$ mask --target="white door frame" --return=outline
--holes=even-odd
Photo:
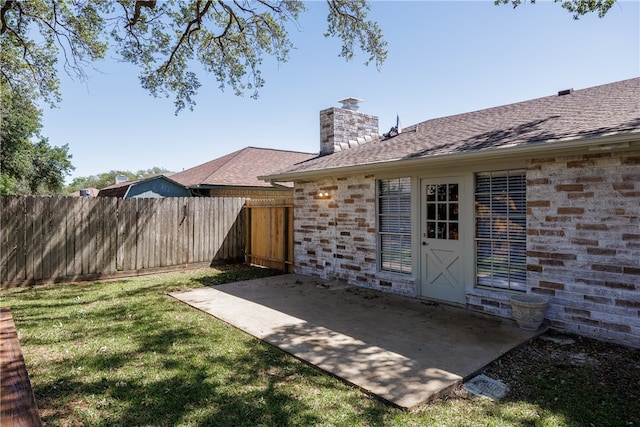
[[[418,292],[421,297],[439,300],[451,303],[464,304],[466,299],[465,247],[467,228],[464,221],[466,212],[464,186],[465,180],[463,176],[441,178],[420,178],[419,183],[419,202],[418,215],[419,219],[418,236],[420,270]],[[444,199],[431,192],[445,190]],[[452,185],[456,186],[457,194],[457,200],[453,199],[453,189]],[[428,196],[428,189],[432,190]]]

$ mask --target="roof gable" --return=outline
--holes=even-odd
[[[98,192],[97,196],[102,197],[119,197],[123,198],[127,196],[131,188],[135,186],[153,181],[160,180],[166,181],[170,185],[182,188],[187,191],[186,187],[172,179],[164,175],[157,175],[155,176],[130,181],[126,181],[103,188]]]
[[[205,186],[231,186],[254,187],[271,187],[272,185],[258,179],[258,175],[265,175],[273,173],[314,157],[316,154],[252,147],[247,147],[224,156],[172,175],[172,179],[188,187]]]

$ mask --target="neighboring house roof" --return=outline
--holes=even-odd
[[[157,175],[152,177],[123,182],[106,187],[100,190],[98,194],[99,197],[118,197],[125,198],[133,186],[139,185],[157,180],[162,180],[167,182],[170,184],[184,189],[184,191],[188,191],[183,185],[163,175]]]
[[[251,147],[247,147],[240,150],[172,175],[172,179],[190,188],[199,187],[216,187],[223,186],[246,187],[273,187],[268,183],[258,179],[257,176],[270,174],[315,157],[315,154],[273,149]],[[287,183],[279,183],[283,185],[291,185]]]
[[[640,77],[571,92],[531,100],[493,108],[425,121],[403,129],[399,135],[385,139],[375,140],[359,146],[312,159],[280,173],[261,177],[265,179],[297,179],[346,170],[366,169],[371,170],[391,162],[399,162],[406,167],[408,161],[415,160],[430,161],[454,156],[459,159],[485,153],[505,155],[509,152],[524,151],[531,149],[558,147],[601,142],[607,137],[617,136],[640,138]]]
[[[99,190],[98,196],[103,197],[124,197],[126,193],[132,184],[140,180],[135,180],[133,181],[127,181],[109,186]]]

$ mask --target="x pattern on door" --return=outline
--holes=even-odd
[[[435,284],[439,286],[446,285],[453,287],[458,283],[459,279],[457,276],[457,266],[456,264],[460,257],[457,251],[440,250],[432,247],[425,248],[430,253],[426,255],[432,263],[429,263],[429,267],[430,271],[429,276],[430,285]],[[446,282],[441,281],[445,278]]]

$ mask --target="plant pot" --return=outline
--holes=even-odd
[[[540,327],[544,319],[548,302],[546,298],[540,296],[530,295],[513,295],[510,299],[513,317],[521,329],[535,331]]]

